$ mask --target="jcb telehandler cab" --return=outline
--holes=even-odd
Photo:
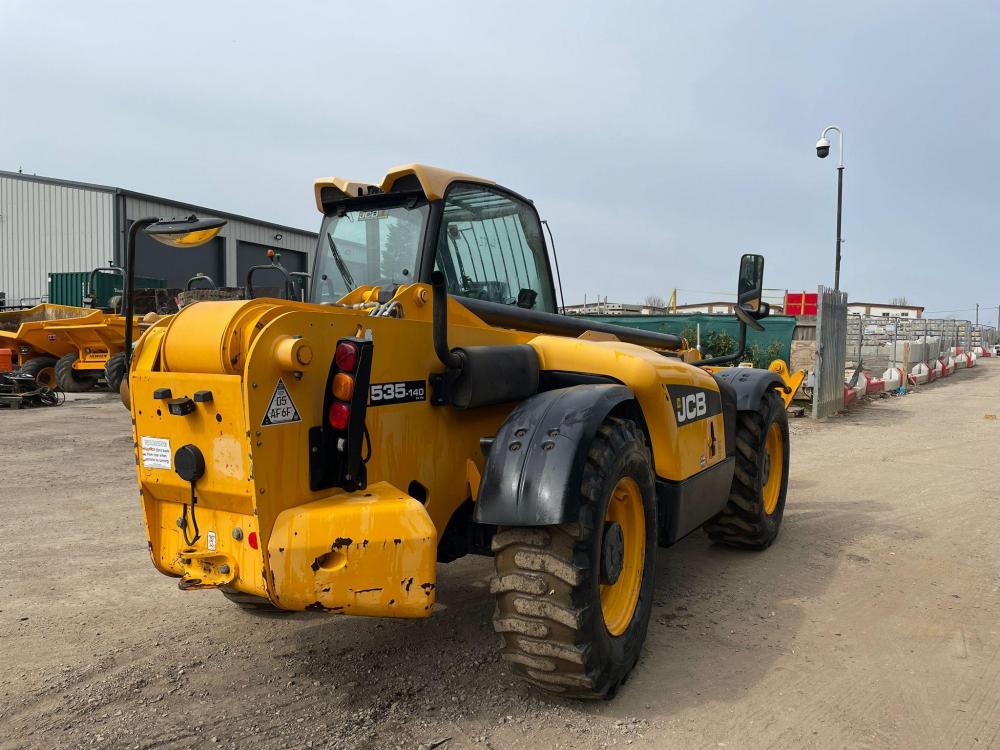
[[[309,303],[264,298],[193,305],[144,332],[131,360],[130,383],[138,472],[150,552],[155,566],[186,590],[216,588],[242,606],[414,618],[430,616],[436,597],[436,565],[470,553],[494,555],[495,630],[503,637],[503,655],[516,673],[542,689],[580,698],[610,697],[638,659],[653,601],[655,552],[702,526],[716,542],[754,549],[768,548],[778,533],[785,502],[789,447],[781,378],[773,372],[743,368],[706,369],[682,338],[560,316],[538,213],[531,202],[484,179],[415,164],[392,169],[378,185],[325,178],[314,187],[323,217]],[[738,315],[747,326],[768,314],[761,299],[763,258],[748,254],[740,264]]]

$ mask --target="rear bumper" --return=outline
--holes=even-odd
[[[386,482],[378,482],[359,492],[336,495],[283,511],[276,520],[268,542],[268,555],[273,584],[272,600],[283,609],[296,610],[309,609],[355,615],[417,618],[429,616],[435,602],[437,533],[424,505]]]

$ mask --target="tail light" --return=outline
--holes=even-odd
[[[339,370],[347,372],[352,372],[356,369],[358,358],[358,348],[356,344],[351,341],[342,341],[338,343],[335,353],[335,364]]]
[[[350,415],[350,408],[347,404],[337,401],[330,405],[328,413],[328,423],[333,429],[342,431],[347,429],[349,425]]]
[[[332,393],[335,398],[345,402],[350,401],[353,395],[355,384],[354,378],[346,373],[340,372],[335,375],[332,386]]]
[[[338,486],[351,491],[365,486],[366,480],[362,451],[365,435],[365,421],[373,348],[372,342],[356,338],[349,338],[338,341],[328,375],[324,406],[324,424],[311,429],[309,434],[310,452],[310,487],[314,491]]]

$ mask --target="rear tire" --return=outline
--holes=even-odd
[[[58,387],[55,372],[56,359],[52,357],[42,356],[27,361],[19,370],[20,374],[33,376],[36,383],[41,386],[54,390]]]
[[[579,493],[580,511],[578,522],[548,527],[501,527],[492,542],[497,572],[490,585],[498,603],[492,624],[504,641],[502,655],[515,674],[542,690],[578,699],[611,699],[639,659],[650,615],[653,596],[657,527],[654,479],[649,452],[642,433],[631,420],[607,418],[589,448]]]
[[[59,388],[66,393],[80,393],[89,391],[94,387],[98,379],[96,375],[91,376],[73,369],[73,363],[77,361],[78,353],[72,352],[61,357],[55,364],[55,377]]]
[[[233,589],[221,588],[220,590],[224,597],[242,610],[259,614],[275,615],[290,614],[290,611],[281,609],[277,607],[269,600],[263,597],[250,594]]]
[[[756,409],[737,412],[736,463],[734,477],[726,507],[703,527],[712,541],[730,546],[748,549],[767,549],[777,537],[783,516],[787,489],[789,462],[789,443],[787,415],[782,398],[774,390],[768,390]]]
[[[105,364],[104,371],[104,376],[110,390],[116,393],[120,393],[121,384],[126,373],[125,352],[120,352],[111,356]]]

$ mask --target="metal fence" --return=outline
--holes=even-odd
[[[821,418],[834,414],[842,410],[844,405],[844,384],[845,358],[847,342],[847,293],[819,286],[816,332],[816,357],[815,378],[813,390],[813,418]]]
[[[978,327],[966,320],[871,316],[852,314],[847,317],[847,346],[845,364],[848,374],[862,368],[878,378],[887,368],[904,366],[904,345],[909,342],[908,365],[935,360],[940,357],[947,357],[956,347],[966,351],[976,346],[988,346],[996,340],[996,330],[988,327]]]

